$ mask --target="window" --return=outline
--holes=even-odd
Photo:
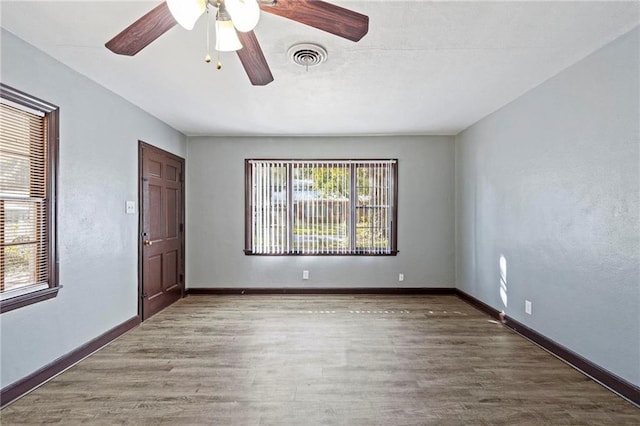
[[[253,255],[397,255],[397,160],[246,160],[245,167],[245,253]]]
[[[6,312],[30,304],[55,297],[58,290],[56,262],[55,205],[55,195],[57,166],[58,108],[3,84],[0,84],[0,312]]]

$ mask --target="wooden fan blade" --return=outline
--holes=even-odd
[[[117,54],[132,56],[136,54],[167,31],[177,24],[170,11],[165,1],[140,18],[105,44],[108,49]]]
[[[268,84],[274,80],[261,48],[256,37],[254,31],[248,32],[237,32],[239,38],[244,48],[237,51],[238,56],[253,86],[263,86]]]
[[[357,42],[368,32],[369,17],[354,11],[320,0],[278,0],[274,5],[260,4],[261,10],[299,22],[347,39]]]

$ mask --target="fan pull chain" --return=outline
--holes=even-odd
[[[206,53],[205,60],[206,64],[211,62],[211,57],[209,53],[210,51],[210,24],[209,11],[207,7],[206,14],[206,20],[207,24],[206,33]]]
[[[217,61],[216,68],[217,70],[221,70],[222,66],[220,59],[220,52],[221,51],[217,50]],[[218,9],[216,13],[216,24],[219,18],[221,2],[220,0],[216,2]],[[220,36],[219,35],[217,32],[216,37]]]

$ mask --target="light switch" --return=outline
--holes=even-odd
[[[126,201],[126,214],[136,214],[135,201]]]

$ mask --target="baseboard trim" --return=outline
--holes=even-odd
[[[186,290],[186,295],[281,295],[285,294],[294,295],[356,295],[360,294],[377,295],[456,295],[456,289],[441,287],[428,288],[423,287],[419,288],[390,288],[386,287],[382,288],[373,288],[369,287],[367,288],[190,288]]]
[[[128,331],[138,326],[141,322],[140,317],[136,316],[124,322],[67,354],[59,358],[28,376],[9,385],[0,391],[0,406],[4,407],[24,395],[38,387],[103,347]]]
[[[640,408],[640,389],[624,379],[623,379],[543,335],[508,316],[504,316],[504,324],[518,334],[522,336],[551,353],[587,376],[626,399]],[[456,288],[456,294],[463,300],[495,319],[500,319],[500,311],[499,311],[470,295]]]
[[[469,304],[493,318],[500,321],[500,312],[489,305],[470,295],[458,289],[456,289],[457,296]]]

